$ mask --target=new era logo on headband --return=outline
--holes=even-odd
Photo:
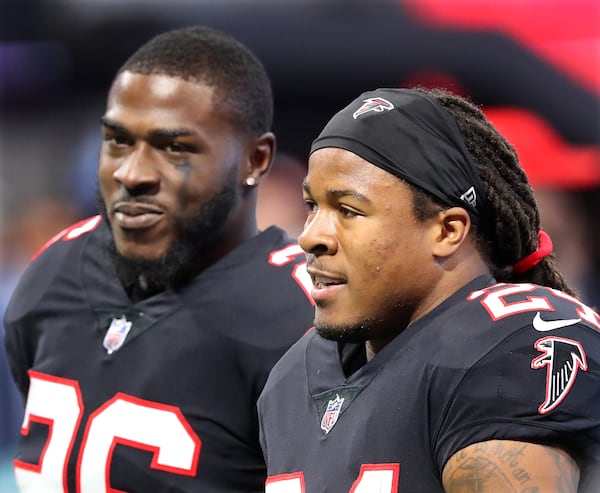
[[[369,98],[364,100],[364,104],[357,110],[353,114],[353,118],[356,119],[361,115],[366,113],[370,111],[380,112],[384,111],[388,111],[394,109],[394,105],[390,102],[383,98],[378,97],[374,98]]]
[[[466,202],[470,204],[471,206],[476,207],[477,203],[477,199],[475,190],[473,186],[460,196],[461,199]]]

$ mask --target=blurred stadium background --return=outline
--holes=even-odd
[[[596,225],[600,202],[600,1],[591,0],[1,0],[0,5],[0,310],[30,255],[51,236],[72,221],[94,213],[95,167],[100,142],[99,119],[114,72],[141,43],[162,30],[197,23],[222,29],[244,42],[261,58],[272,78],[276,100],[275,131],[278,136],[280,158],[260,197],[261,225],[276,221],[297,236],[303,220],[300,187],[309,146],[328,118],[362,91],[382,86],[441,86],[471,97],[515,146],[541,203],[543,226],[553,237],[560,267],[587,303],[600,305],[600,236]],[[0,492],[14,491],[9,464],[22,411],[15,398],[3,356],[0,351],[0,453],[7,464],[0,469]]]

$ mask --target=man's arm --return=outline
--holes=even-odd
[[[474,444],[464,448],[452,456],[445,465],[442,477],[444,488],[447,493],[576,493],[579,480],[579,468],[573,459],[565,452],[558,448],[525,442],[502,440],[492,440]]]

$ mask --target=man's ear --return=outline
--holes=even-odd
[[[260,181],[268,172],[273,162],[276,150],[276,136],[271,132],[266,132],[251,142],[248,154],[248,160],[245,169],[244,181],[251,179],[253,186],[257,186]]]
[[[439,212],[437,216],[435,243],[433,249],[433,254],[437,257],[447,258],[454,254],[462,245],[468,237],[472,225],[470,217],[467,211],[460,207],[453,207]]]

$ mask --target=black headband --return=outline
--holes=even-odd
[[[473,158],[468,151],[454,119],[448,112],[425,93],[412,89],[384,89],[364,93],[332,118],[312,144],[310,153],[325,147],[341,148],[349,151],[390,173],[428,192],[449,206],[460,206],[467,210],[475,224],[482,224],[486,202],[485,193]]]

